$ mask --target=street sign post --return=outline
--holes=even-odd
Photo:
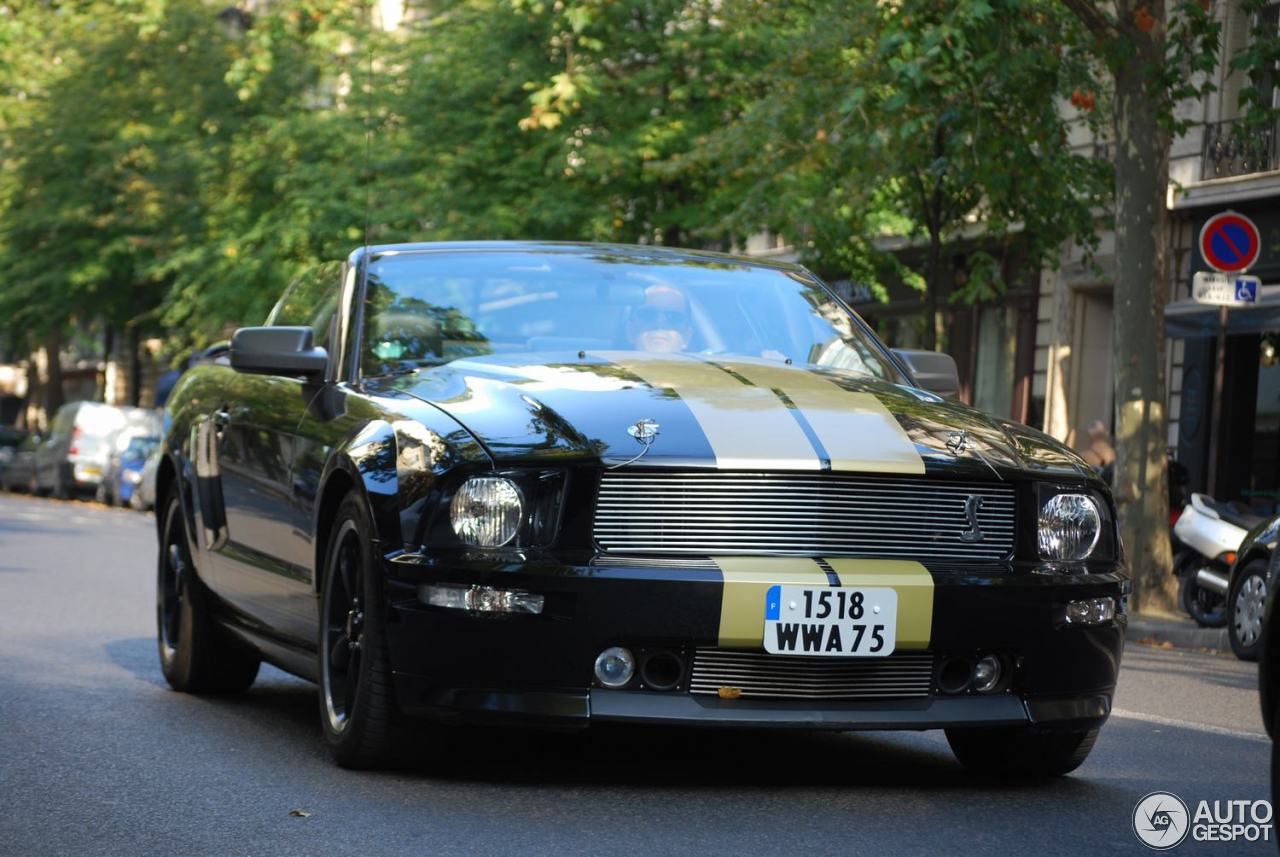
[[[1199,247],[1203,258],[1207,264],[1218,271],[1226,273],[1241,273],[1249,269],[1257,260],[1261,247],[1259,230],[1252,220],[1236,212],[1226,211],[1208,218],[1199,235]]]
[[[1257,259],[1260,243],[1256,226],[1243,216],[1228,212],[1209,219],[1201,231],[1200,246],[1205,261],[1219,270],[1213,272],[1203,271],[1193,274],[1192,297],[1196,303],[1219,306],[1219,315],[1213,397],[1214,405],[1210,433],[1210,450],[1216,450],[1221,435],[1222,399],[1225,382],[1226,340],[1230,308],[1256,305],[1260,297],[1261,279],[1242,273]],[[1208,491],[1217,492],[1217,455],[1209,456]]]

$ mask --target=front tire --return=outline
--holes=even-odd
[[[1097,738],[1100,727],[1079,731],[1035,731],[1028,727],[946,729],[945,734],[954,755],[967,769],[983,775],[1016,778],[1046,778],[1062,776],[1078,768],[1088,756]]]
[[[1227,627],[1231,648],[1238,658],[1245,661],[1256,661],[1261,650],[1264,628],[1263,618],[1265,601],[1267,596],[1268,566],[1266,560],[1254,559],[1243,568],[1233,581],[1227,599]]]
[[[333,524],[325,556],[318,648],[320,681],[319,704],[322,727],[334,760],[342,767],[361,769],[387,767],[397,753],[404,753],[407,728],[396,703],[385,632],[386,606],[377,557],[370,536],[374,526],[358,495],[351,493],[342,501]]]
[[[218,626],[213,616],[212,596],[199,578],[192,561],[178,496],[174,495],[167,500],[157,573],[157,638],[162,671],[166,680],[174,690],[191,693],[232,693],[244,691],[253,684],[261,661],[254,652]]]

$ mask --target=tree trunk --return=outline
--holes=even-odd
[[[1151,71],[1164,61],[1163,3],[1151,10],[1161,18],[1151,32],[1142,32],[1129,23],[1133,12],[1123,3],[1118,13],[1131,51],[1115,68],[1116,210],[1116,281],[1114,287],[1114,394],[1116,405],[1116,447],[1115,490],[1121,534],[1133,581],[1132,610],[1173,613],[1176,600],[1168,528],[1166,453],[1167,447],[1164,310],[1167,282],[1167,220],[1166,199],[1170,137],[1159,121],[1159,102],[1148,90]]]
[[[937,349],[937,295],[941,287],[942,271],[942,240],[940,227],[931,223],[929,227],[929,247],[926,268],[925,315],[924,349],[932,351]]]
[[[112,374],[110,370],[114,345],[115,328],[111,323],[107,323],[103,335],[103,370],[100,377],[101,392],[98,400],[105,402],[112,402],[113,398],[108,386]]]
[[[43,386],[43,401],[45,412],[44,423],[46,428],[52,425],[53,418],[64,402],[63,380],[61,362],[61,349],[62,343],[61,330],[55,329],[44,340],[44,349],[46,353],[46,371]]]
[[[129,327],[128,344],[130,355],[129,396],[128,398],[130,406],[139,407],[141,400],[142,374],[142,361],[140,335],[138,327],[134,325]]]
[[[29,431],[34,431],[39,426],[38,411],[43,404],[43,384],[39,369],[38,356],[38,351],[33,351],[28,355],[26,370],[27,388],[26,401],[22,411],[22,417],[19,427]]]
[[[926,318],[924,349],[932,351],[937,349],[937,313],[938,295],[942,285],[942,231],[944,223],[943,216],[943,176],[938,167],[946,157],[946,135],[944,124],[940,121],[934,131],[934,162],[931,193],[925,203],[929,245],[926,275],[925,312]]]

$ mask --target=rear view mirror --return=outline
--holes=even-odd
[[[230,347],[230,363],[233,369],[241,372],[306,378],[313,381],[323,379],[329,361],[326,349],[313,346],[313,330],[307,326],[249,327],[235,330]]]
[[[950,355],[938,352],[921,350],[895,349],[894,353],[909,369],[919,387],[946,398],[957,398],[960,387],[955,361]]]

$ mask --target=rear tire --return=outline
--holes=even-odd
[[[374,526],[360,498],[352,492],[343,499],[333,523],[325,556],[320,613],[318,652],[320,681],[319,705],[322,728],[334,759],[341,767],[362,769],[386,767],[405,754],[411,734],[396,703],[385,631],[387,606],[377,557],[371,538]]]
[[[1245,661],[1257,661],[1263,642],[1265,629],[1263,620],[1264,606],[1267,595],[1268,563],[1259,557],[1247,563],[1233,581],[1227,599],[1227,627],[1231,648],[1238,658]]]
[[[1065,775],[1079,767],[1090,754],[1101,727],[1080,731],[1035,731],[1028,727],[996,727],[987,728],[946,729],[946,737],[956,758],[969,770],[978,774],[1011,778],[1047,778]]]
[[[217,625],[213,615],[213,597],[200,579],[192,562],[180,502],[175,494],[166,503],[158,563],[157,584],[157,641],[162,670],[166,680],[174,690],[198,694],[233,693],[244,691],[252,685],[259,670],[260,660],[256,653]]]
[[[1179,589],[1179,599],[1183,608],[1199,626],[1209,628],[1221,628],[1227,623],[1227,608],[1226,597],[1206,589],[1198,584],[1195,578],[1197,570],[1201,567],[1199,563],[1190,563],[1186,571],[1181,577]]]

